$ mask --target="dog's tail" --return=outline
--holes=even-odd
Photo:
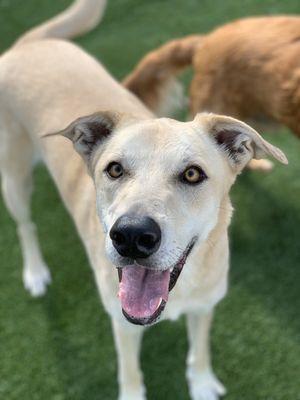
[[[17,40],[16,45],[47,38],[54,38],[69,39],[83,34],[93,29],[100,21],[103,15],[106,4],[106,0],[75,0],[71,6],[61,13],[49,20],[34,28],[27,32]]]
[[[131,74],[125,78],[123,82],[124,86],[132,92],[138,97],[153,111],[157,114],[165,116],[174,112],[177,108],[182,106],[182,102],[184,98],[182,86],[176,79],[176,76],[186,68],[192,65],[193,56],[197,47],[200,43],[203,36],[197,35],[192,35],[183,38],[170,41],[162,46],[146,55],[138,64]]]

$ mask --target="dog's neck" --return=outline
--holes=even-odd
[[[203,259],[210,257],[210,253],[214,254],[215,247],[219,245],[222,240],[227,240],[228,234],[228,227],[229,227],[233,211],[229,195],[225,194],[220,204],[218,211],[218,219],[217,223],[213,229],[209,234],[202,246],[200,246],[200,251],[202,255]]]

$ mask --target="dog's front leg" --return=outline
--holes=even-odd
[[[189,313],[187,316],[187,323],[189,342],[189,351],[187,361],[187,376],[189,387],[189,389],[192,400],[217,400],[221,396],[225,394],[225,389],[215,376],[211,369],[209,340],[210,328],[213,314],[212,312],[204,313]]]
[[[139,363],[139,357],[141,341],[144,329],[138,326],[130,326],[125,322],[123,323],[116,319],[113,319],[113,328],[118,360],[118,369],[119,391],[119,400],[145,400],[146,398],[142,375]]]

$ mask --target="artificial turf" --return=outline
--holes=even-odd
[[[290,162],[288,167],[277,165],[271,174],[247,172],[239,178],[232,194],[235,211],[231,231],[232,264],[229,294],[217,309],[212,335],[212,351],[215,370],[228,389],[227,400],[300,400],[300,318],[300,249],[299,245],[300,227],[300,142],[286,130],[267,133],[267,138],[286,152]],[[0,399],[22,400],[96,400],[115,399],[117,395],[116,372],[116,358],[109,319],[101,306],[88,262],[71,220],[67,214],[45,169],[39,166],[35,174],[36,188],[33,198],[33,216],[37,224],[43,252],[52,272],[53,282],[45,297],[33,300],[23,289],[21,278],[21,255],[14,224],[0,199]],[[265,14],[296,13],[300,11],[299,0],[225,0],[151,0],[110,0],[103,22],[96,30],[77,41],[88,51],[100,59],[117,78],[123,77],[145,53],[168,39],[196,32],[205,32],[220,24],[242,16]],[[142,354],[142,362],[149,400],[189,399],[184,371],[187,342],[183,318],[174,323],[164,322],[148,330],[145,336]],[[23,31],[57,13],[71,2],[66,0],[0,0],[0,52],[5,51]]]

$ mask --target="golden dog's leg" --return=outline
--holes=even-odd
[[[114,335],[118,358],[118,369],[119,391],[119,400],[145,400],[146,398],[141,369],[139,363],[139,356],[142,336],[143,334],[144,328],[139,326],[130,325],[126,322],[123,323],[113,318],[113,327]]]
[[[215,376],[211,369],[209,340],[210,328],[212,320],[212,312],[208,313],[189,313],[187,316],[187,323],[189,343],[189,351],[187,361],[187,376],[190,393],[192,400],[217,400],[221,396],[225,394],[225,389]]]

